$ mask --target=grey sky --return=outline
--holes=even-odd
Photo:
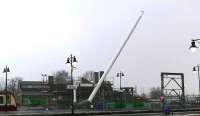
[[[111,71],[108,77],[114,77],[118,71],[123,70],[126,76],[123,80],[122,85],[131,86],[137,86],[140,92],[144,87],[144,91],[148,91],[151,86],[160,86],[160,72],[183,72],[185,76],[186,93],[197,93],[198,89],[198,82],[197,75],[191,72],[193,66],[199,63],[200,51],[191,54],[188,49],[191,38],[200,38],[200,26],[198,11],[200,11],[198,0],[58,0],[33,0],[29,1],[25,0],[8,0],[4,1],[0,1],[0,69],[2,70],[7,63],[12,72],[9,74],[11,77],[20,76],[27,80],[37,80],[41,79],[41,73],[51,74],[58,70],[67,69],[65,63],[66,57],[73,53],[79,59],[78,68],[75,72],[78,75],[87,70],[96,70],[94,71],[104,70],[116,51],[119,47],[121,43],[125,39],[138,16],[141,10],[145,11],[144,16],[132,37]],[[114,81],[118,87],[119,79],[115,78]],[[5,74],[0,74],[2,78]]]

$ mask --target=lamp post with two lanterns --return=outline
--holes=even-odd
[[[7,98],[8,100],[7,91],[7,82],[8,78],[7,80],[7,73],[11,71],[10,70],[9,67],[6,66],[3,71],[3,73],[5,73],[6,74],[6,78],[5,91],[6,96],[5,99],[5,112],[7,112]]]
[[[117,72],[117,77],[119,77],[120,79],[120,91],[121,89],[121,78],[125,76],[124,75],[124,74],[121,70],[118,74]]]
[[[120,101],[120,108],[122,108],[122,105],[123,93],[121,85],[121,78],[125,76],[124,75],[124,74],[121,70],[118,74],[117,72],[117,77],[119,77],[120,79],[120,94],[121,92],[120,98],[121,96]]]
[[[66,64],[70,64],[70,68],[71,78],[71,84],[72,88],[70,89],[72,89],[72,93],[71,106],[71,110],[72,116],[74,115],[74,97],[73,93],[74,89],[73,80],[73,73],[74,67],[75,69],[74,63],[77,63],[76,57],[71,54],[70,57],[67,58],[67,60]]]

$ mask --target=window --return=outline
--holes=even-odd
[[[0,96],[0,104],[4,104],[4,96]]]

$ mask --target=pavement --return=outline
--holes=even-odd
[[[58,111],[48,112],[40,112],[42,111],[36,112],[31,112],[33,111],[29,112],[31,111],[27,112],[28,111],[24,112],[20,112],[19,111],[15,112],[2,112],[1,111],[0,116],[63,116],[64,114],[66,115],[70,115],[70,112],[62,111],[63,112]],[[178,113],[174,113],[173,115],[172,114],[170,115],[166,115],[163,113],[144,113],[128,114],[107,114],[99,115],[95,114],[97,115],[93,115],[91,116],[200,116],[200,112],[176,112]],[[80,115],[79,113],[78,116]],[[90,115],[86,115],[89,116],[90,116]]]
[[[71,115],[71,110],[67,109],[69,110],[63,109],[64,110],[59,109],[45,110],[45,108],[31,108],[25,109],[27,108],[22,108],[18,111],[0,112],[0,116],[61,116],[65,115],[67,116]],[[170,115],[166,115],[163,113],[158,111],[156,112],[146,111],[141,110],[133,111],[134,110],[128,111],[100,111],[84,110],[80,110],[76,109],[75,112],[78,116],[81,115],[90,116],[88,115],[99,116],[172,116],[172,114]],[[191,111],[192,110],[188,111],[177,111],[173,113],[173,116],[200,116],[200,110],[195,111]]]

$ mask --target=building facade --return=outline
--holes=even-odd
[[[18,104],[22,106],[36,106],[51,107],[49,106],[60,108],[68,108],[71,106],[72,98],[72,94],[73,96],[75,104],[87,99],[93,90],[99,80],[103,74],[103,70],[99,72],[93,72],[87,75],[91,75],[88,77],[83,77],[79,79],[80,80],[74,82],[74,84],[76,88],[75,90],[71,89],[70,90],[71,81],[68,79],[67,81],[59,83],[60,82],[56,81],[55,77],[51,76],[48,77],[47,81],[20,81],[18,85],[17,100]],[[110,81],[103,81],[102,85],[96,95],[92,103],[93,106],[99,108],[104,109],[105,104],[113,102],[122,102],[121,91],[117,91],[113,89],[112,84]],[[123,97],[125,101],[127,99],[132,99],[131,96],[133,96],[133,88],[123,88],[123,94],[130,97]],[[88,105],[81,106],[81,108],[87,108],[92,104],[88,104]]]

